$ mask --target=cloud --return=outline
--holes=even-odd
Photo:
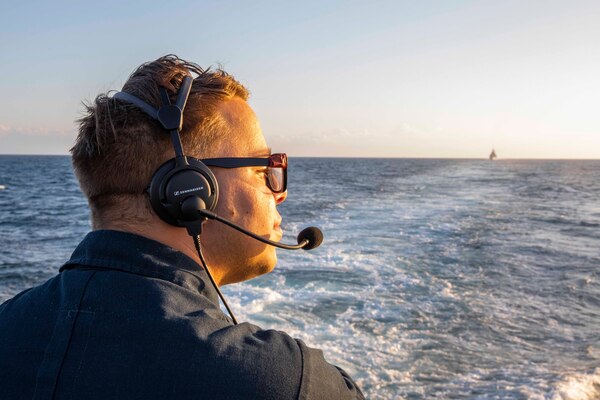
[[[353,143],[351,142],[363,141],[374,136],[374,134],[368,129],[352,129],[344,127],[336,127],[332,128],[319,130],[308,130],[299,132],[293,135],[269,135],[270,138],[280,143],[296,143],[301,142],[307,144],[321,145],[326,144],[344,142]]]
[[[67,154],[74,141],[76,134],[74,129],[65,129],[46,127],[22,127],[0,124],[0,154]]]
[[[365,128],[333,127],[328,129],[316,130],[305,130],[292,135],[269,135],[268,140],[272,148],[278,151],[286,152],[293,156],[349,156],[358,157],[381,156],[398,156],[400,148],[389,131],[377,131]]]
[[[269,135],[267,138],[272,148],[278,151],[287,152],[294,156],[340,156],[363,157],[445,157],[452,156],[451,152],[456,150],[459,144],[456,140],[456,136],[440,125],[428,122],[422,123],[400,122],[394,125],[380,128],[339,126],[320,130],[297,130],[294,134],[282,135]],[[482,150],[478,148],[471,152],[470,157]],[[472,148],[476,143],[473,141]]]
[[[72,128],[68,129],[64,128],[42,127],[11,126],[4,124],[0,124],[0,135],[5,136],[10,135],[14,136],[37,137],[73,137],[75,134],[75,130]]]
[[[402,123],[391,129],[387,129],[375,130],[367,128],[360,128],[338,127],[315,131],[305,131],[298,135],[276,138],[280,141],[284,140],[296,142],[301,141],[320,145],[328,143],[338,143],[342,142],[348,144],[365,145],[372,145],[376,142],[383,143],[403,143],[407,140],[417,140],[427,136],[427,130],[410,123]]]

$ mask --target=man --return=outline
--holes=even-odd
[[[216,288],[212,287],[193,241],[185,228],[167,223],[155,211],[146,190],[157,168],[175,155],[172,139],[162,126],[133,103],[100,94],[80,121],[80,131],[72,151],[74,171],[91,208],[93,232],[87,235],[57,276],[40,286],[25,291],[0,306],[0,392],[5,399],[114,399],[143,399],[341,399],[364,398],[360,390],[345,372],[327,363],[319,350],[312,349],[282,332],[263,330],[248,323],[234,324],[219,308]],[[195,75],[184,113],[181,140],[185,154],[198,159],[229,158],[269,158],[271,154],[252,109],[246,103],[249,91],[222,70],[211,72],[171,55],[138,67],[121,91],[157,108],[161,105],[161,87],[174,100],[189,75]],[[215,213],[274,242],[281,239],[281,217],[275,207],[286,199],[285,189],[272,180],[276,170],[261,165],[235,168],[210,167],[220,188]],[[215,221],[204,222],[200,239],[208,268],[218,286],[239,282],[270,272],[277,262],[275,249]]]

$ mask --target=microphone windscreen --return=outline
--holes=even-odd
[[[316,227],[308,227],[301,231],[298,235],[297,239],[300,244],[305,238],[309,242],[302,248],[305,250],[310,250],[320,246],[323,240],[323,234],[321,230]]]

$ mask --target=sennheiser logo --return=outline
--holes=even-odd
[[[174,196],[177,196],[192,192],[199,191],[204,189],[204,187],[195,187],[197,188],[193,188],[174,192]]]

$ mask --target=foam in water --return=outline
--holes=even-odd
[[[349,371],[370,399],[416,398],[585,400],[600,398],[598,327],[600,323],[600,253],[599,162],[542,162],[454,160],[416,160],[298,159],[290,159],[289,196],[278,208],[284,220],[283,230],[289,238],[310,224],[321,227],[325,235],[324,245],[310,252],[278,252],[279,264],[273,273],[239,285],[225,286],[224,292],[239,320],[252,322],[266,329],[281,329],[324,351],[327,360]],[[4,161],[0,155],[0,182],[10,189],[0,193],[0,301],[55,274],[89,228],[89,211],[72,175],[69,158],[14,158]]]
[[[556,386],[555,394],[552,399],[555,400],[591,400],[600,398],[600,368],[597,368],[592,374],[584,374],[576,373],[567,377]]]

